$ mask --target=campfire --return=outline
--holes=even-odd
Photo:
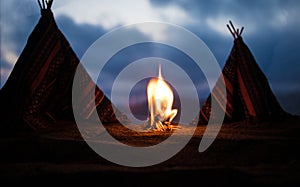
[[[147,126],[149,130],[164,131],[170,131],[176,128],[178,127],[171,124],[172,120],[176,117],[178,110],[176,109],[172,109],[174,98],[173,92],[170,86],[164,79],[162,76],[161,70],[161,66],[159,66],[159,70],[158,77],[156,78],[152,78],[149,82],[147,88],[147,93],[149,112],[150,115],[147,122]]]

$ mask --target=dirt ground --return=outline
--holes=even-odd
[[[54,127],[35,132],[18,132],[1,135],[0,142],[1,155],[0,166],[0,183],[16,183],[35,182],[39,184],[59,184],[63,183],[86,184],[95,182],[101,186],[111,186],[115,185],[128,186],[159,186],[208,185],[213,186],[228,185],[251,186],[255,185],[276,186],[300,186],[300,118],[293,118],[282,121],[263,123],[249,123],[243,122],[231,124],[224,124],[216,139],[210,147],[203,153],[198,153],[198,147],[206,127],[201,126],[197,128],[192,138],[184,149],[170,159],[160,164],[154,166],[138,168],[126,167],[112,163],[99,156],[86,144],[74,123],[67,121],[59,121]],[[140,146],[147,146],[157,144],[169,137],[173,133],[149,132],[134,132],[116,124],[110,124],[105,127],[116,139],[129,145]],[[87,125],[83,135],[99,143],[111,143],[109,142],[101,142],[101,132]],[[182,127],[178,136],[184,136],[190,133],[191,127]]]

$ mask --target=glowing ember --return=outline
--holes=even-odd
[[[148,105],[149,107],[150,117],[148,121],[149,127],[150,125],[149,129],[156,130],[165,131],[172,130],[174,126],[170,123],[174,118],[176,115],[178,110],[176,109],[172,109],[172,108],[174,97],[173,93],[170,87],[167,82],[165,82],[162,76],[161,72],[161,68],[159,65],[159,74],[157,78],[152,78],[149,82],[147,88]]]

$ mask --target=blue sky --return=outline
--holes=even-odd
[[[266,75],[274,92],[284,109],[295,114],[300,114],[300,20],[298,16],[300,11],[300,0],[227,0],[222,1],[210,0],[167,0],[163,1],[155,0],[113,0],[109,1],[99,0],[55,0],[52,9],[59,27],[71,44],[76,54],[81,58],[84,53],[93,42],[105,33],[120,26],[147,21],[162,21],[180,25],[193,32],[205,42],[217,59],[222,68],[233,45],[233,39],[226,27],[228,20],[232,20],[237,27],[245,26],[243,36],[244,40],[252,52],[261,68]],[[2,0],[0,16],[1,48],[1,88],[7,79],[17,59],[25,45],[28,37],[40,17],[39,7],[36,0]],[[151,31],[140,30],[143,34],[147,34],[151,37],[159,37],[161,31],[157,30]]]

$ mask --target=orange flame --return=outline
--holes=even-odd
[[[168,84],[169,83],[165,82],[161,72],[161,66],[159,66],[159,74],[157,78],[152,78],[149,82],[147,88],[148,105],[149,107],[150,117],[149,121],[150,125],[150,129],[160,130],[164,131],[167,128],[171,129],[172,126],[170,125],[172,120],[173,120],[176,115],[178,111],[177,109],[172,109],[172,108],[174,97],[172,90]]]

